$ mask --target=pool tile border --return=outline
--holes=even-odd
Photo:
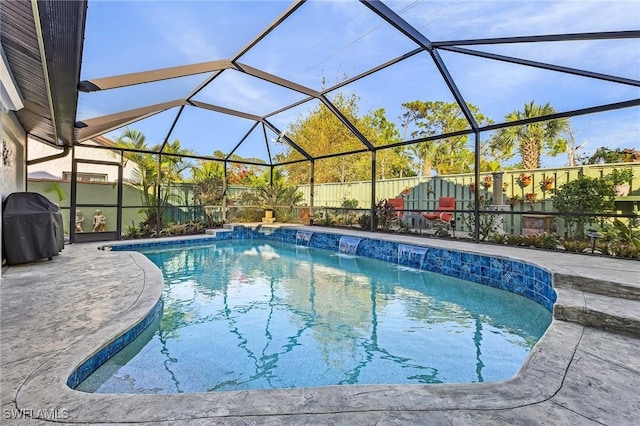
[[[163,301],[160,299],[145,317],[130,329],[113,340],[103,347],[95,354],[86,360],[71,373],[67,379],[67,386],[73,389],[77,386],[102,365],[130,343],[142,333],[162,312]]]

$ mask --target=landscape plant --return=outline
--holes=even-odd
[[[379,228],[385,231],[390,230],[393,224],[397,222],[398,220],[397,212],[392,204],[385,198],[380,200],[376,204],[376,223]]]
[[[551,197],[553,207],[557,212],[562,213],[562,217],[566,224],[573,238],[580,239],[584,237],[585,225],[590,225],[599,221],[598,214],[614,210],[615,204],[615,192],[611,180],[604,178],[592,178],[583,176],[567,183],[558,188]]]
[[[525,169],[539,169],[541,165],[540,157],[544,150],[547,155],[554,156],[566,151],[567,141],[559,137],[570,125],[569,119],[564,118],[539,122],[535,122],[523,125],[513,126],[502,129],[493,136],[489,145],[491,151],[500,152],[506,156],[512,155],[516,149],[521,159],[521,166]],[[506,121],[516,121],[555,114],[556,110],[549,104],[539,105],[532,101],[524,105],[522,111],[518,110],[513,111],[505,116]]]
[[[139,131],[127,127],[121,136],[116,139],[116,147],[132,150],[124,152],[124,158],[136,164],[135,174],[135,181],[131,183],[140,191],[142,205],[144,206],[142,210],[146,217],[146,222],[157,229],[161,229],[164,212],[164,207],[168,205],[169,201],[180,202],[179,198],[172,190],[172,185],[182,180],[182,173],[193,166],[184,159],[183,155],[193,154],[190,150],[182,148],[179,139],[167,143],[161,157],[151,153],[159,150],[160,146],[147,146],[145,135]]]
[[[631,167],[627,168],[620,169],[614,168],[611,173],[606,177],[611,180],[614,185],[618,185],[629,184],[633,177],[633,171]]]
[[[480,202],[479,227],[479,237],[480,241],[484,241],[491,240],[492,236],[498,232],[496,228],[496,218],[499,214],[486,212],[491,208],[491,200],[487,200],[481,199]],[[475,230],[475,217],[473,213],[464,213],[462,216],[462,222],[466,229]],[[467,210],[474,210],[474,203],[470,202],[467,206]]]

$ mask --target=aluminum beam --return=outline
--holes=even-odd
[[[535,61],[508,56],[468,49],[455,47],[444,47],[440,49],[457,53],[474,56],[511,63],[549,70],[554,71],[612,82],[628,85],[636,86],[640,86],[640,81],[632,79],[620,77],[573,68]]]
[[[432,42],[432,46],[436,48],[448,46],[478,45],[487,45],[517,43],[549,42],[566,41],[606,40],[613,39],[617,39],[640,38],[640,31],[635,30],[629,31],[596,32],[578,33],[574,33],[550,35],[527,36],[507,37],[462,40],[442,41],[436,41]]]
[[[121,112],[93,118],[76,123],[76,128],[77,140],[81,142],[106,133],[132,123],[154,115],[174,107],[185,105],[186,101],[181,100],[167,102],[153,105]]]
[[[198,101],[192,100],[187,101],[187,103],[192,106],[208,110],[238,117],[254,121],[261,121],[262,117],[252,114],[219,106],[214,105]]]

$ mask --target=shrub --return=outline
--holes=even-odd
[[[540,246],[540,241],[538,236],[539,235],[534,234],[530,235],[522,236],[521,242],[523,246],[530,247],[534,247],[539,248]]]
[[[479,237],[480,241],[485,241],[497,233],[496,229],[497,223],[495,218],[501,213],[498,212],[494,213],[479,213]],[[466,213],[462,215],[462,222],[465,227],[471,230],[470,235],[472,234],[475,228],[475,215],[472,213]],[[488,210],[491,205],[491,201],[481,199],[480,204],[480,210]],[[472,202],[467,205],[467,210],[473,210],[474,205]]]
[[[488,237],[488,241],[493,243],[500,244],[506,244],[507,242],[507,234],[503,234],[495,233],[494,234]]]
[[[364,214],[360,216],[359,216],[357,220],[358,223],[361,229],[366,230],[370,230],[371,228],[371,216],[368,214]]]
[[[585,224],[591,224],[597,220],[598,213],[613,210],[615,205],[615,192],[611,180],[604,178],[597,178],[581,177],[563,185],[556,190],[551,198],[554,209],[561,213],[566,213],[563,217],[569,229],[571,229],[575,226],[573,233],[573,238],[580,238],[584,236],[584,232]],[[587,215],[576,216],[570,213],[587,213]]]
[[[520,235],[514,234],[507,234],[506,239],[506,243],[509,245],[521,245],[523,240],[521,239],[524,238]]]
[[[618,169],[614,168],[611,173],[605,176],[605,179],[609,180],[615,185],[625,185],[630,184],[633,177],[633,170],[630,168]]]
[[[391,227],[398,219],[397,213],[393,205],[386,199],[380,199],[376,204],[376,225],[383,230],[388,231]]]
[[[562,242],[562,245],[566,251],[578,253],[582,253],[586,249],[590,247],[590,245],[588,242],[580,240],[567,240]]]
[[[560,241],[556,235],[551,233],[543,233],[538,236],[539,247],[545,249],[556,249]]]

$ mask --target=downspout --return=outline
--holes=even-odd
[[[49,156],[39,158],[27,161],[26,164],[28,166],[45,162],[52,160],[53,160],[66,157],[69,154],[70,150],[70,146],[66,145],[64,145],[62,149],[64,150],[60,153]]]

